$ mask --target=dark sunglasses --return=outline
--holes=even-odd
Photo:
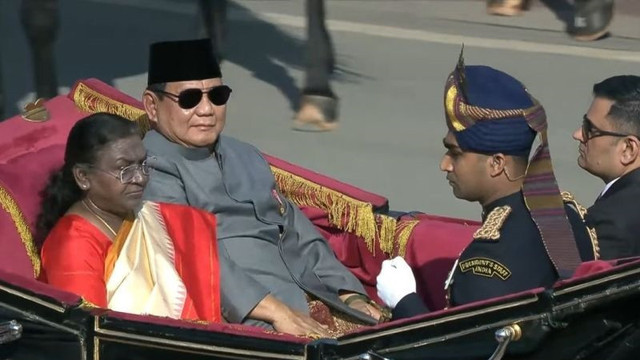
[[[191,109],[197,106],[205,93],[213,105],[220,106],[226,104],[233,89],[225,85],[222,85],[211,88],[210,90],[206,91],[196,88],[186,89],[177,94],[175,94],[161,90],[152,90],[155,92],[169,96],[172,100],[176,101],[182,109]]]
[[[602,130],[595,126],[592,121],[588,118],[586,114],[583,117],[583,121],[581,131],[582,129],[582,137],[584,142],[596,137],[607,136],[621,137],[636,136],[632,134],[626,134]]]

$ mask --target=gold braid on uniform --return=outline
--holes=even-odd
[[[36,278],[40,275],[41,265],[40,259],[33,240],[33,237],[28,224],[26,218],[12,195],[2,186],[0,186],[0,203],[4,211],[8,213],[12,220],[19,236],[24,246],[33,268],[34,278]]]
[[[571,193],[567,191],[561,192],[563,201],[573,206],[583,221],[585,221],[585,217],[587,213],[587,209],[579,203]],[[596,229],[586,226],[591,242],[593,250],[595,260],[600,259],[600,251],[599,244],[597,236]]]
[[[512,210],[510,206],[506,205],[504,206],[496,207],[488,214],[485,220],[480,228],[474,232],[473,237],[475,239],[491,240],[495,241],[500,239],[500,230],[505,221]]]
[[[140,129],[141,134],[144,135],[150,128],[150,122],[144,110],[138,108],[132,105],[126,104],[108,97],[92,89],[83,83],[79,83],[73,94],[73,100],[77,108],[85,112],[91,113],[104,112],[121,116],[137,123]]]

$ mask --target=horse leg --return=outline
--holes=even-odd
[[[36,91],[37,97],[51,98],[57,95],[57,90],[58,86],[55,68],[54,49],[54,43],[59,25],[59,8],[57,0],[23,0],[21,4],[21,21],[31,47],[34,67]]]
[[[199,0],[199,6],[205,26],[207,36],[211,39],[215,55],[219,62],[222,62],[224,56],[223,51],[224,43],[226,36],[227,10],[227,0]]]
[[[334,53],[330,36],[326,28],[325,17],[324,0],[306,0],[307,28],[305,81],[300,104],[300,108],[294,119],[294,129],[306,131],[329,131],[337,128],[338,116],[338,100],[330,85],[330,78],[334,65]]]

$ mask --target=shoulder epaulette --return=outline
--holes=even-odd
[[[579,203],[571,193],[567,191],[562,191],[561,193],[563,201],[571,206],[579,215],[584,222],[587,213],[587,209]],[[599,259],[600,255],[599,253],[600,249],[595,228],[593,228],[586,226],[587,231],[590,238],[593,249],[594,257],[595,259]]]
[[[508,216],[512,210],[510,206],[507,205],[494,208],[488,215],[480,228],[474,233],[473,238],[477,240],[491,240],[495,241],[500,239],[500,230]]]
[[[587,212],[587,209],[579,203],[571,193],[567,191],[562,191],[561,193],[563,201],[573,207],[583,220]]]

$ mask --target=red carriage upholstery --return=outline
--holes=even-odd
[[[29,122],[18,116],[0,123],[0,200],[3,210],[0,214],[0,228],[2,232],[0,239],[0,269],[32,277],[38,274],[40,267],[39,258],[32,243],[32,232],[40,204],[38,193],[43,187],[50,172],[61,165],[66,139],[72,124],[84,115],[76,109],[68,98],[60,96],[47,102],[46,106],[52,120],[44,123]]]
[[[271,166],[281,191],[302,209],[329,241],[337,256],[364,284],[372,298],[377,299],[375,292],[375,280],[383,260],[398,255],[403,255],[416,270],[421,294],[433,310],[444,307],[443,282],[456,257],[468,242],[479,223],[428,215],[407,216],[400,220],[384,215],[389,206],[385,197],[362,190],[265,154]],[[0,201],[4,211],[0,212],[1,239],[0,270],[17,273],[27,277],[39,274],[39,258],[33,246],[32,235],[40,204],[39,192],[44,186],[51,171],[62,166],[64,147],[69,130],[76,121],[90,113],[101,111],[116,113],[139,123],[143,132],[150,127],[140,102],[95,79],[80,80],[67,96],[59,96],[46,102],[45,106],[51,119],[45,122],[31,122],[17,116],[0,123]]]

